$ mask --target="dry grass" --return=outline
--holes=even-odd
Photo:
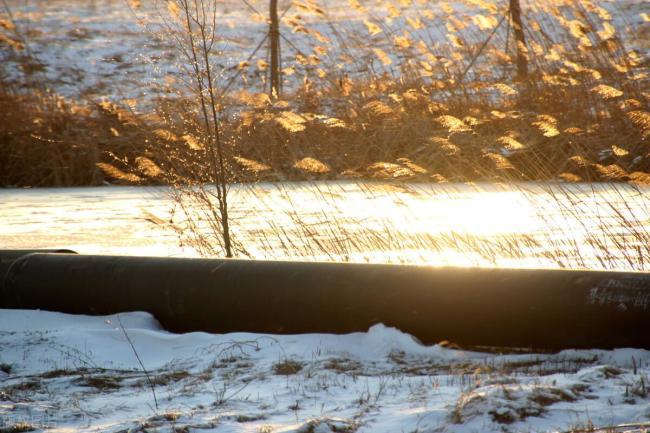
[[[505,10],[503,4],[475,1],[462,10],[446,4],[434,10],[421,2],[385,2],[368,9],[353,1],[349,6],[358,19],[349,21],[311,1],[298,4],[284,18],[283,25],[293,30],[284,55],[285,92],[279,99],[265,95],[266,67],[254,58],[241,63],[230,90],[220,99],[225,144],[229,155],[229,181],[353,178],[378,178],[441,182],[448,181],[501,180],[627,181],[649,183],[650,158],[645,150],[650,133],[648,62],[634,47],[647,24],[621,28],[606,9],[589,1],[558,0],[525,4],[523,9],[529,77],[515,81],[515,52],[509,20],[502,20]],[[18,109],[2,110],[2,137],[10,152],[2,152],[2,185],[54,185],[95,184],[103,179],[131,184],[204,181],[209,169],[199,115],[186,93],[169,80],[154,112],[135,115],[136,101],[100,105],[69,101],[37,91],[1,88],[0,105]],[[8,17],[2,17],[0,48],[23,55],[25,71],[33,74],[37,59],[25,54],[29,46]]]
[[[14,95],[0,92],[0,122],[3,126],[0,131],[0,140],[4,149],[0,154],[0,185],[25,185],[32,186],[55,185],[90,185],[99,183],[101,178],[94,165],[98,155],[98,149],[90,137],[82,139],[79,135],[79,130],[87,131],[83,122],[87,112],[82,107],[71,105],[50,95],[35,93],[24,95]]]
[[[303,368],[303,364],[297,361],[288,359],[279,362],[273,365],[273,370],[274,374],[279,375],[286,375],[284,376],[293,375],[299,373]]]
[[[16,433],[36,431],[37,428],[28,423],[24,422],[19,423],[7,426],[0,426],[0,433]]]
[[[526,79],[514,80],[514,54],[511,28],[500,21],[505,11],[500,3],[472,2],[468,10],[454,10],[448,5],[434,12],[421,2],[385,2],[375,8],[365,8],[354,2],[350,3],[364,19],[362,26],[334,16],[315,2],[299,3],[299,13],[285,17],[285,25],[293,29],[292,44],[311,49],[308,53],[289,44],[285,58],[285,93],[277,99],[263,93],[267,82],[259,74],[260,65],[250,61],[240,64],[238,87],[223,96],[224,129],[231,158],[231,181],[351,178],[382,178],[426,181],[529,180],[602,181],[648,183],[650,163],[646,150],[650,123],[647,61],[626,38],[644,27],[618,29],[610,13],[593,2],[558,1],[529,3],[524,10],[529,75]],[[162,104],[159,113],[175,136],[195,136],[199,123],[192,112],[183,111],[183,101]],[[182,148],[175,160],[190,164],[192,173],[207,172],[207,167]],[[442,41],[431,34],[436,32],[445,36]],[[165,91],[178,94],[171,86]],[[494,29],[493,38],[485,38]]]
[[[546,184],[460,187],[375,184],[363,182],[353,186],[349,183],[319,182],[293,186],[283,185],[237,186],[231,193],[234,209],[243,206],[246,210],[234,214],[232,223],[238,256],[264,260],[309,260],[468,266],[594,269],[647,270],[650,244],[647,222],[650,212],[645,191],[628,185],[615,186]],[[219,256],[223,253],[213,212],[214,205],[209,187],[176,190],[176,211],[169,222],[159,222],[176,231],[182,244],[207,257]],[[464,210],[448,226],[445,220],[446,212],[458,212]],[[503,208],[504,212],[489,213],[489,206]],[[482,216],[463,215],[465,211],[483,212]],[[464,205],[460,197],[472,197],[471,204]],[[250,214],[263,215],[258,221],[251,220]],[[499,191],[510,197],[501,202]]]

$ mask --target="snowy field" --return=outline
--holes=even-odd
[[[20,56],[0,52],[7,73],[20,84],[25,79],[39,81],[45,79],[51,88],[67,98],[96,102],[107,98],[125,103],[136,110],[145,112],[156,104],[156,99],[169,97],[170,88],[177,88],[182,81],[183,59],[169,37],[160,35],[161,14],[155,7],[156,3],[166,14],[166,0],[6,0],[37,64],[32,66],[32,75],[24,77],[20,71],[24,61]],[[315,14],[300,6],[311,3],[280,0],[282,49],[285,85],[288,91],[303,82],[303,78],[317,76],[319,68],[341,68],[344,62],[346,73],[352,74],[372,71],[398,74],[403,59],[393,52],[391,34],[401,34],[407,27],[412,35],[425,42],[451,69],[459,73],[465,63],[452,56],[457,49],[448,40],[448,22],[450,17],[468,23],[463,35],[477,43],[482,43],[485,31],[476,25],[475,17],[482,14],[497,17],[508,8],[506,1],[448,0],[433,7],[426,2],[405,0],[396,1],[364,0],[362,10],[353,8],[348,0],[331,0],[310,2],[322,7],[324,15]],[[252,65],[235,81],[233,89],[240,88],[264,92],[266,72],[267,50],[263,47],[256,52],[255,48],[266,39],[268,2],[264,0],[224,0],[219,2],[218,42],[216,48],[220,52],[215,65],[220,72],[218,82],[223,85],[236,75],[239,62],[247,61]],[[643,0],[618,0],[595,2],[609,12],[611,22],[628,48],[647,54],[648,23],[642,18],[648,10]],[[551,2],[521,1],[528,20],[544,22],[547,18],[545,6],[564,8],[565,0]],[[328,54],[311,66],[301,67],[296,56],[310,56],[319,54],[318,46],[327,48]],[[395,60],[391,66],[382,65],[368,48],[369,42],[372,47],[382,47]],[[368,18],[384,27],[386,32],[369,34],[366,25]],[[422,20],[426,15],[429,25],[412,29],[407,20]],[[319,35],[316,39],[303,33],[301,27],[312,29]]]
[[[289,336],[236,333],[223,335],[199,333],[176,335],[163,331],[152,317],[141,312],[102,317],[72,316],[58,313],[4,310],[0,312],[0,417],[1,432],[26,431],[30,428],[52,432],[408,432],[450,432],[643,431],[642,424],[650,419],[650,402],[647,389],[650,370],[650,352],[642,350],[588,351],[566,351],[555,354],[492,354],[469,352],[439,346],[425,347],[398,330],[376,325],[366,332],[339,336],[318,334]],[[637,427],[603,428],[622,423],[637,423]]]
[[[366,332],[347,335],[169,334],[149,314],[128,312],[110,317],[73,316],[49,312],[0,310],[0,431],[95,432],[462,432],[644,432],[640,424],[650,421],[650,352],[637,349],[568,351],[553,354],[517,352],[506,354],[468,352],[447,344],[425,347],[398,330],[376,325]],[[330,225],[318,218],[335,214],[341,227],[374,227],[394,233],[401,226],[404,239],[424,236],[441,242],[452,229],[491,242],[517,235],[536,235],[562,248],[573,244],[558,242],[570,233],[586,245],[587,235],[625,237],[614,217],[624,210],[639,223],[650,221],[645,190],[623,187],[571,187],[574,201],[561,205],[544,189],[531,183],[516,190],[495,186],[409,186],[398,190],[396,185],[329,183],[327,199],[310,184],[285,185],[285,190],[261,183],[253,196],[265,198],[260,202],[235,194],[237,228],[255,238],[274,221],[292,231],[286,212],[294,201],[301,203],[310,226],[324,236]],[[69,247],[82,253],[172,255],[191,255],[191,249],[179,247],[177,235],[153,220],[169,218],[173,205],[163,188],[103,188],[0,190],[0,244],[5,248]],[[447,264],[491,265],[458,246],[429,254],[421,243],[420,250],[399,256],[399,251],[367,250],[357,258],[370,261],[448,260]],[[497,264],[516,266],[549,266],[532,253],[530,257],[501,256]],[[262,259],[272,252],[261,244],[257,251]],[[596,203],[619,203],[613,208]],[[606,426],[638,424],[614,429]],[[597,265],[596,256],[587,261]]]
[[[548,184],[524,183],[516,185],[484,184],[421,184],[397,185],[392,183],[339,181],[334,182],[259,183],[252,185],[233,185],[229,195],[231,226],[235,237],[246,246],[251,258],[266,260],[306,260],[463,266],[537,268],[573,268],[641,270],[647,269],[650,252],[650,189],[621,184]],[[191,243],[190,229],[179,234],[173,227],[183,229],[186,217],[168,187],[85,187],[75,188],[0,189],[0,246],[9,249],[68,248],[83,254],[105,254],[159,256],[199,256]],[[209,220],[197,207],[195,218],[198,232],[215,236]]]
[[[631,349],[498,354],[469,352],[446,344],[426,347],[399,331],[378,324],[365,332],[347,335],[169,334],[150,315],[134,311],[108,317],[73,316],[49,312],[0,310],[0,433],[27,431],[62,432],[298,432],[302,433],[365,432],[429,433],[438,432],[640,432],[650,429],[650,351]],[[578,191],[563,203],[535,186],[515,192],[492,187],[490,192],[466,186],[451,191],[428,186],[398,187],[334,185],[324,193],[297,186],[291,193],[262,185],[257,193],[234,193],[235,234],[247,241],[254,258],[428,263],[441,265],[542,267],[561,266],[644,268],[634,257],[647,251],[647,245],[638,248],[628,221],[638,222],[640,232],[647,233],[650,210],[644,189]],[[179,79],[179,59],[170,46],[145,32],[137,20],[147,12],[133,12],[124,0],[7,0],[38,62],[32,80],[46,79],[53,89],[66,97],[96,103],[107,97],[144,112]],[[197,255],[165,222],[178,217],[164,189],[112,188],[81,188],[64,190],[0,190],[0,247],[5,248],[67,247],[86,254]],[[237,66],[265,36],[266,23],[235,0],[224,1],[221,84],[234,75]],[[307,226],[318,240],[330,234],[332,214],[345,234],[392,239],[380,248],[342,250],[330,257],[316,250],[281,250],[273,234],[285,228],[292,239],[303,239]],[[364,19],[347,7],[348,1],[332,0],[328,18],[351,35],[363,35],[364,45],[383,46],[391,41],[382,34],[368,38]],[[641,26],[639,13],[648,12],[642,1],[603,2],[621,33]],[[256,66],[266,52],[263,48],[237,86],[262,90],[265,72]],[[283,31],[299,49],[307,52],[307,40],[290,30],[286,21],[299,13],[292,9],[284,18]],[[337,55],[339,42],[329,26],[306,15],[304,21],[330,39]],[[445,55],[447,32],[443,21],[427,36]],[[24,80],[18,69],[24,60],[9,54],[2,59],[11,78]],[[524,255],[513,254],[506,247],[514,239],[533,239]],[[479,1],[447,1],[467,21],[462,12]],[[647,39],[640,33],[625,39],[647,49]],[[384,21],[384,7],[369,7],[376,22]],[[601,240],[616,257],[599,257],[598,244]],[[284,61],[292,63],[296,55],[292,46],[285,46]],[[287,77],[288,84],[302,82],[304,70]],[[296,202],[304,212],[299,221],[291,213]],[[266,1],[251,1],[262,12]],[[468,239],[480,248],[468,252]],[[378,64],[377,60],[363,58],[359,63]],[[619,211],[630,218],[622,225]],[[394,27],[404,26],[400,17]]]

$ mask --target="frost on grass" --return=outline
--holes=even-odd
[[[364,332],[342,335],[314,334],[281,336],[244,333],[218,335],[199,333],[176,335],[163,331],[148,313],[126,313],[120,316],[92,317],[33,311],[1,310],[0,323],[0,432],[13,431],[191,432],[286,432],[315,433],[346,432],[543,432],[647,422],[650,416],[650,394],[648,387],[650,352],[635,349],[575,351],[571,350],[553,354],[495,354],[464,351],[451,345],[424,346],[398,330],[377,325]],[[138,360],[124,333],[128,334],[142,363]]]

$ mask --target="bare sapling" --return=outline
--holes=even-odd
[[[154,33],[166,42],[171,42],[179,55],[180,61],[181,80],[193,97],[188,100],[190,104],[180,116],[183,128],[191,130],[197,137],[187,136],[193,147],[203,149],[203,161],[194,165],[193,169],[183,171],[190,175],[182,180],[185,185],[184,192],[190,195],[199,195],[201,200],[210,197],[214,199],[216,210],[212,215],[218,222],[223,251],[226,257],[233,257],[233,249],[229,219],[228,197],[230,180],[229,171],[229,160],[231,156],[222,130],[220,100],[222,96],[217,82],[223,71],[216,64],[218,36],[217,29],[219,1],[214,0],[154,0],[154,6],[161,23]],[[150,30],[154,26],[147,26]]]

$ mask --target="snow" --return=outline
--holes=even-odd
[[[636,349],[566,351],[554,354],[492,354],[421,345],[408,334],[377,324],[365,332],[346,335],[172,334],[163,330],[151,315],[135,311],[106,317],[75,316],[43,311],[0,310],[0,432],[10,431],[22,423],[49,432],[205,431],[210,432],[546,432],[650,421],[649,375],[650,352]],[[442,236],[460,227],[465,234],[489,238],[523,233],[536,236],[544,227],[544,242],[601,230],[612,235],[620,234],[601,202],[603,192],[579,192],[576,214],[564,215],[546,191],[480,191],[469,186],[456,191],[427,190],[422,186],[369,198],[369,186],[346,185],[336,192],[347,198],[327,201],[322,209],[323,193],[297,187],[291,201],[283,201],[283,192],[260,186],[264,200],[257,199],[239,215],[251,239],[267,226],[269,204],[279,207],[278,222],[292,228],[297,224],[285,218],[294,201],[305,205],[312,226],[328,228],[318,216],[347,211],[341,219],[350,231],[362,220],[365,227],[409,227],[408,236]],[[104,97],[151,102],[165,78],[178,72],[175,58],[137,25],[137,17],[119,1],[51,1],[21,2],[9,0],[53,88],[65,96],[97,101]],[[4,248],[68,247],[83,253],[186,255],[192,251],[178,245],[175,233],[144,222],[151,214],[165,220],[173,206],[161,189],[74,189],[70,190],[0,191],[0,240]],[[496,257],[492,263],[451,249],[432,254],[416,244],[411,251],[355,252],[349,259],[359,261],[388,261],[470,265],[555,266],[539,257]],[[237,64],[257,43],[266,27],[234,8],[225,14],[224,69]],[[640,221],[648,221],[646,199],[637,190],[627,190],[616,200],[631,203]],[[628,1],[615,20],[637,20],[644,3]],[[350,20],[363,29],[362,21],[342,8],[340,20]],[[6,59],[7,71],[17,76],[18,59]],[[260,259],[274,249],[255,248]],[[327,36],[326,25],[311,23]],[[585,259],[588,265],[599,266],[591,255]],[[516,208],[520,213],[507,215],[504,210]],[[494,203],[485,208],[477,199]],[[489,214],[477,215],[479,206]],[[148,383],[154,382],[155,398]]]
[[[644,270],[643,258],[647,248],[644,235],[649,229],[650,213],[647,188],[627,185],[549,184],[524,183],[515,185],[469,184],[423,184],[401,185],[378,182],[342,182],[262,183],[251,185],[233,185],[229,196],[231,225],[234,235],[246,246],[251,258],[271,260],[306,260],[428,264],[440,266],[492,266],[533,268],[578,267]],[[183,227],[183,216],[168,187],[88,187],[84,188],[0,189],[0,245],[8,249],[68,248],[83,254],[149,255],[158,256],[196,256],[186,232],[182,237],[166,223],[171,220],[178,229]],[[195,217],[199,230],[208,235],[213,233],[209,221],[202,221],[199,208]],[[325,254],[315,239],[332,243],[332,253]],[[346,236],[360,241],[354,245],[338,242]],[[377,243],[374,239],[388,239],[392,241]],[[311,235],[305,235],[305,227],[309,227]],[[301,212],[294,212],[299,202]]]
[[[39,429],[55,432],[201,431],[214,432],[546,432],[650,421],[650,352],[631,348],[612,350],[569,350],[558,353],[513,353],[495,354],[453,349],[446,345],[424,346],[399,330],[377,325],[364,332],[346,335],[172,334],[163,330],[151,315],[134,311],[107,317],[75,316],[43,311],[0,310],[0,433],[22,422]],[[441,242],[453,230],[463,229],[467,236],[492,242],[520,235],[534,236],[550,248],[562,248],[570,234],[582,246],[587,236],[618,235],[626,230],[615,217],[618,211],[630,212],[628,220],[648,224],[647,190],[628,186],[546,185],[409,185],[346,183],[232,186],[233,216],[239,235],[245,235],[261,259],[288,252],[252,242],[274,230],[273,220],[299,240],[299,222],[287,217],[293,203],[301,203],[302,219],[327,236],[327,215],[337,215],[340,226],[355,236],[386,230],[404,237],[402,242],[421,236]],[[5,248],[71,247],[81,253],[188,255],[168,226],[151,223],[150,219],[168,220],[175,205],[166,188],[0,189],[0,243]],[[445,249],[433,254],[430,244],[414,244],[418,249],[411,257],[400,250],[400,242],[392,250],[369,248],[350,258],[382,262],[398,259],[402,261],[482,265],[486,262],[467,262],[468,249]],[[528,255],[496,258],[496,265],[546,266],[531,250]],[[569,191],[566,203],[557,199],[560,191]],[[594,256],[584,256],[586,263],[598,263]],[[154,382],[157,407],[148,381]],[[633,427],[609,431],[642,431]],[[306,261],[319,257],[299,256]]]
[[[180,81],[183,61],[169,40],[162,41],[142,26],[143,21],[153,31],[162,20],[150,1],[142,1],[143,8],[131,9],[126,0],[96,0],[90,1],[68,0],[8,0],[22,32],[26,35],[33,53],[44,68],[43,72],[53,90],[66,97],[97,102],[104,98],[138,104],[136,110],[147,111],[166,90],[169,80]],[[367,46],[383,48],[395,60],[388,70],[402,63],[392,46],[392,38],[383,33],[369,36],[363,21],[370,19],[386,26],[387,34],[400,34],[406,30],[417,40],[425,41],[448,66],[460,66],[453,56],[458,51],[449,44],[446,25],[450,19],[443,8],[432,7],[424,2],[395,2],[401,16],[390,18],[384,2],[374,0],[362,1],[370,15],[365,15],[351,8],[346,0],[328,0],[315,3],[325,7],[326,16],[311,14],[294,6],[287,9],[291,2],[280,1],[280,10],[284,12],[281,30],[291,44],[283,44],[283,64],[295,66],[296,73],[285,77],[287,90],[297,87],[305,76],[315,76],[314,66],[303,68],[294,61],[297,52],[311,55],[315,45],[325,45],[331,52],[322,59],[325,69],[337,67],[343,54],[360,60],[346,65],[345,72],[352,75],[367,72],[368,68],[384,70]],[[215,66],[221,71],[220,84],[228,82],[234,75],[239,62],[246,60],[267,33],[266,17],[252,12],[240,0],[220,0],[218,55]],[[620,0],[600,3],[612,16],[612,22],[628,49],[636,49],[643,55],[647,55],[647,47],[639,29],[646,25],[640,15],[645,11],[644,2],[637,0]],[[476,43],[483,40],[483,32],[472,24],[471,16],[485,12],[481,5],[503,9],[503,4],[470,0],[453,0],[444,3],[452,8],[454,17],[469,24],[466,30],[460,32]],[[265,91],[264,72],[252,67],[243,79],[236,80],[235,87]],[[563,5],[560,1],[549,5],[545,2],[524,2],[525,16],[531,21],[543,22],[548,19],[544,8]],[[327,38],[328,42],[321,42],[292,30],[288,23],[298,17],[298,21]],[[19,59],[9,56],[3,59],[8,74],[20,83]],[[421,19],[425,9],[436,18],[426,21],[430,24],[417,30],[406,25],[405,18]],[[263,0],[249,0],[260,14],[266,14],[268,3]],[[251,63],[265,58],[266,50],[262,49]],[[167,2],[160,0],[157,5],[164,7]],[[551,35],[560,42],[562,35]],[[39,80],[43,77],[38,74],[31,79]],[[346,39],[342,45],[339,38]]]
[[[646,422],[650,420],[650,401],[645,386],[650,369],[650,351],[635,349],[567,351],[551,354],[491,354],[420,344],[411,336],[378,323],[367,331],[343,335],[310,334],[302,335],[268,335],[247,333],[215,334],[202,333],[172,334],[164,331],[150,314],[138,312],[92,317],[42,311],[0,310],[0,368],[6,372],[0,372],[0,429],[24,422],[49,432],[203,431],[208,432],[520,432],[568,431],[572,428]],[[155,401],[148,381],[154,382]]]

